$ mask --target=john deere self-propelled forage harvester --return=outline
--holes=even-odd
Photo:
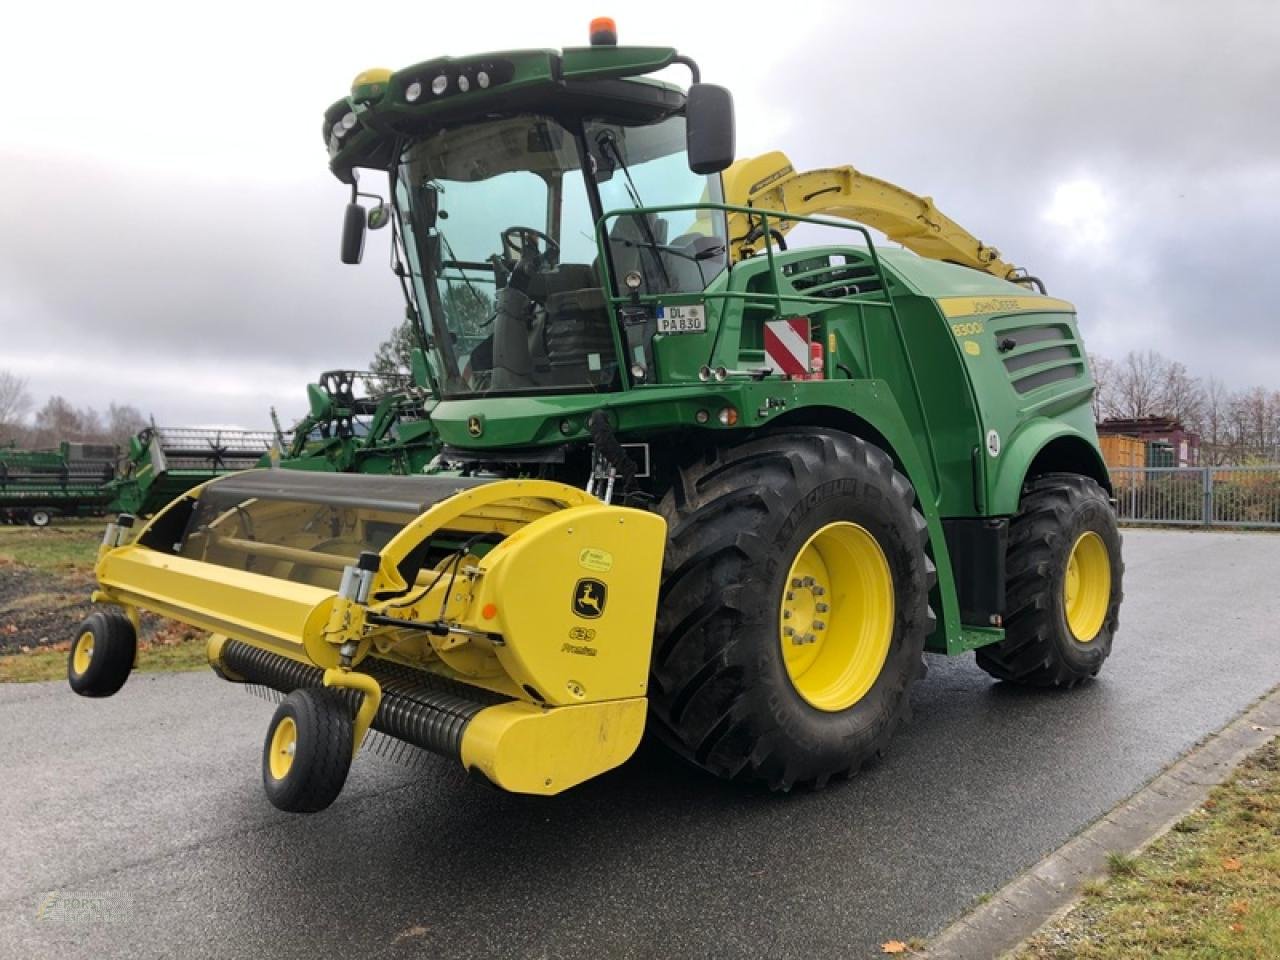
[[[786,789],[846,774],[883,749],[904,715],[926,651],[953,655],[976,649],[978,665],[1005,681],[1067,687],[1096,674],[1110,651],[1121,597],[1120,543],[1088,403],[1094,387],[1072,308],[920,198],[848,167],[797,173],[779,152],[734,164],[732,100],[672,48],[618,47],[611,22],[598,22],[587,48],[504,52],[365,72],[324,117],[331,169],[350,189],[342,259],[359,261],[366,227],[392,223],[393,258],[417,336],[444,473],[397,478],[267,469],[220,477],[184,495],[140,529],[111,525],[97,567],[103,609],[89,617],[69,656],[71,686],[89,696],[117,691],[133,664],[138,610],[153,610],[213,632],[209,659],[220,676],[285,692],[265,739],[262,771],[270,799],[285,810],[316,811],[334,800],[368,729],[444,754],[508,791],[553,794],[623,763],[647,728],[691,762],[717,775]],[[357,188],[357,169],[382,173],[386,199]],[[687,91],[649,76],[674,65],[693,74]],[[878,251],[862,223],[908,248]],[[787,247],[797,225],[821,245]]]

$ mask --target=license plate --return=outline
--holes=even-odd
[[[704,305],[697,305],[658,307],[656,315],[658,333],[667,334],[698,333],[707,331]]]

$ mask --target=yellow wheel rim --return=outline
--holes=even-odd
[[[297,727],[292,717],[284,717],[273,731],[270,744],[268,764],[271,776],[277,780],[282,780],[288,775],[295,757],[297,741]]]
[[[74,672],[78,675],[83,675],[88,669],[91,663],[94,649],[94,637],[92,631],[84,631],[75,642],[72,653],[72,665]]]
[[[1068,559],[1063,588],[1064,610],[1069,629],[1078,642],[1087,643],[1096,638],[1104,623],[1109,605],[1111,589],[1111,573],[1109,555],[1105,544],[1099,535],[1092,531],[1086,531],[1075,541]]]
[[[779,610],[779,634],[784,663],[792,685],[804,700],[817,709],[832,712],[848,708],[865,696],[880,674],[890,647],[894,622],[894,593],[891,571],[881,546],[867,530],[852,522],[833,522],[817,530],[799,550],[787,574]]]

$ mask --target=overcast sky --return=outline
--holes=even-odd
[[[386,264],[386,233],[372,235],[362,267],[343,267],[336,256],[345,189],[329,175],[319,131],[322,112],[366,66],[401,67],[440,55],[582,44],[591,15],[614,15],[624,43],[675,45],[699,61],[705,78],[735,91],[740,156],[783,148],[799,169],[846,163],[934,198],[938,207],[1078,306],[1089,349],[1113,356],[1150,347],[1231,384],[1280,388],[1280,269],[1274,260],[1280,247],[1280,3],[866,2],[759,9],[743,3],[591,2],[414,3],[25,4],[7,9],[0,53],[5,104],[0,125],[0,365],[27,378],[37,405],[56,392],[78,405],[133,404],[165,425],[226,423],[261,428],[273,403],[287,422],[303,412],[305,383],[324,368],[363,367],[404,309]]]

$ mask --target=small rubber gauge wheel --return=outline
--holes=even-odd
[[[303,688],[288,694],[277,708],[266,734],[262,759],[262,776],[267,797],[274,806],[286,812],[313,813],[325,809],[337,798],[345,782],[352,761],[354,728],[351,708],[343,694],[330,689]]]
[[[82,696],[91,697],[106,697],[115,694],[125,683],[134,665],[136,654],[136,633],[132,623],[121,610],[105,609],[93,612],[82,622],[70,650],[68,660],[68,681],[73,691]]]

